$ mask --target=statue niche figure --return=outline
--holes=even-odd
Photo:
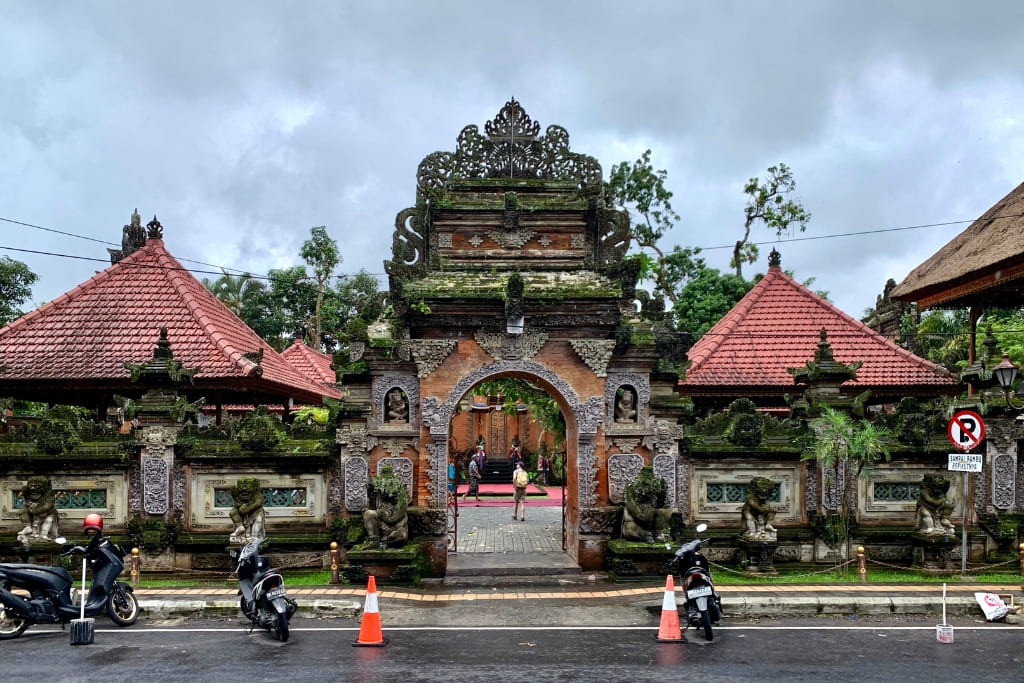
[[[951,481],[935,474],[928,473],[924,475],[916,508],[915,534],[926,537],[934,537],[955,536],[955,529],[949,518],[955,504],[946,498],[950,487]]]
[[[741,512],[744,530],[740,538],[759,541],[773,541],[777,539],[777,532],[771,523],[777,513],[768,502],[772,496],[776,485],[770,479],[763,477],[754,477],[746,487],[746,499]]]
[[[363,522],[368,538],[364,548],[402,547],[408,539],[408,494],[405,486],[391,467],[386,465],[382,468],[379,476],[372,478],[369,488],[370,499],[374,507],[363,511]]]
[[[617,393],[614,415],[616,423],[637,423],[636,396],[635,391],[630,387],[624,385]]]
[[[236,526],[229,538],[230,543],[244,544],[254,540],[262,541],[265,537],[265,530],[262,486],[258,478],[240,478],[236,483],[231,492],[234,503],[229,513],[232,520]]]
[[[393,388],[387,394],[386,423],[408,423],[409,411],[408,401],[401,389],[397,388]]]
[[[664,541],[668,539],[672,509],[666,507],[667,489],[666,482],[655,475],[652,466],[643,466],[636,478],[624,486],[624,501],[625,505],[620,531],[622,539],[627,540],[645,542]]]
[[[26,526],[17,535],[18,541],[27,546],[34,542],[52,542],[59,534],[58,524],[59,516],[55,502],[55,497],[50,480],[44,476],[35,476],[28,479],[23,494],[25,505],[19,512],[20,521]]]

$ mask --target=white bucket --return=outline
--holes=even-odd
[[[937,642],[942,643],[954,643],[954,626],[947,624],[941,624],[936,626],[936,634]]]

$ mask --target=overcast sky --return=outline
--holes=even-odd
[[[345,272],[383,273],[397,211],[414,204],[416,165],[435,150],[453,151],[462,126],[488,122],[513,94],[536,122],[566,127],[572,150],[595,156],[606,170],[651,148],[654,166],[665,169],[681,221],[665,243],[701,246],[711,266],[727,269],[731,243],[742,233],[745,181],[781,161],[794,169],[798,197],[813,215],[804,238],[974,219],[1024,179],[1024,3],[986,1],[728,2],[724,1],[446,2],[48,2],[4,2],[0,12],[0,217],[88,237],[90,241],[0,221],[0,254],[24,261],[41,277],[32,292],[36,304],[55,298],[106,266],[102,263],[14,251],[10,247],[103,259],[137,206],[145,224],[155,213],[164,226],[165,244],[176,257],[256,272],[299,263],[298,250],[313,225],[325,225],[342,248]],[[823,288],[840,308],[859,318],[892,276],[897,281],[967,226],[963,224],[782,243],[783,267]],[[746,275],[765,271],[768,245]],[[761,227],[757,241],[774,241],[774,234]]]

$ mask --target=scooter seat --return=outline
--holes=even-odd
[[[0,573],[4,574],[12,581],[30,582],[34,583],[45,582],[61,582],[69,584],[74,583],[69,571],[61,567],[51,567],[32,564],[6,564],[0,564]]]

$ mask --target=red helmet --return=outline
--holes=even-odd
[[[103,529],[103,520],[101,515],[97,513],[89,513],[83,520],[83,532],[87,533],[91,531],[97,533],[102,533]]]

